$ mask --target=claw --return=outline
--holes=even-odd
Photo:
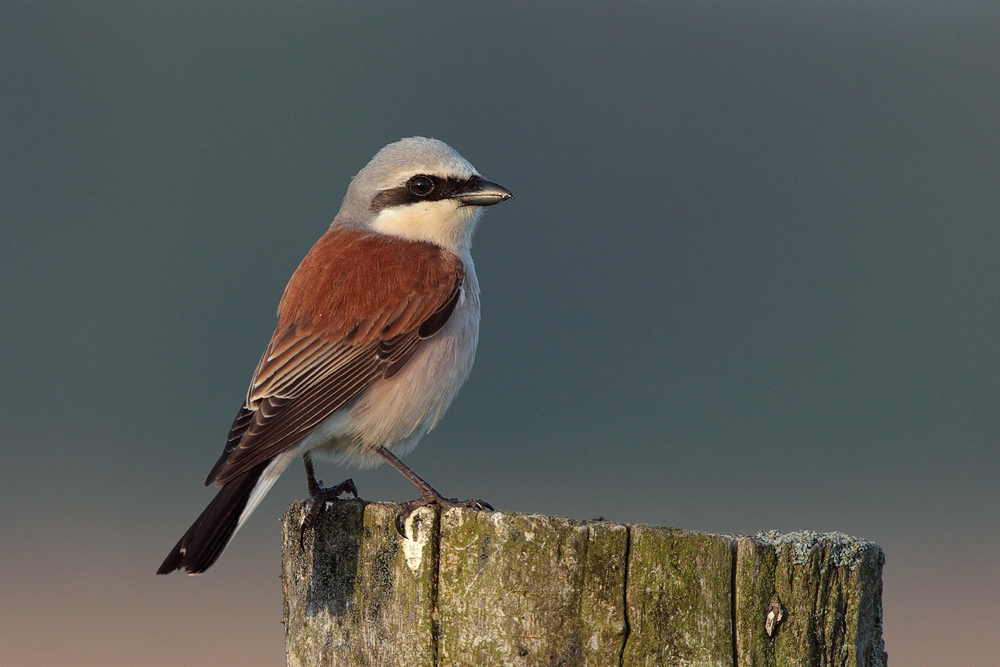
[[[310,492],[310,506],[303,520],[300,530],[300,550],[305,550],[304,539],[306,530],[313,527],[316,519],[328,501],[335,500],[343,493],[351,493],[355,499],[359,498],[358,490],[352,479],[348,479],[333,487],[323,487],[322,482],[311,479],[307,479]]]
[[[441,510],[453,507],[465,507],[480,511],[494,511],[493,507],[484,501],[475,499],[460,501],[456,499],[444,497],[436,493],[426,493],[417,499],[400,504],[394,522],[397,531],[404,539],[408,539],[405,528],[405,523],[412,513],[422,507],[431,506]]]

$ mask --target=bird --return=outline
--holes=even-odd
[[[222,488],[165,559],[157,574],[180,570],[199,575],[213,565],[283,471],[299,456],[303,458],[312,505],[302,527],[314,518],[327,499],[358,491],[350,479],[327,489],[316,479],[312,455],[364,468],[387,462],[419,488],[420,497],[399,506],[400,518],[421,506],[493,508],[479,500],[460,501],[443,496],[399,460],[437,424],[470,374],[478,341],[481,294],[471,254],[472,237],[484,208],[514,198],[509,189],[483,178],[469,162],[444,142],[426,137],[409,137],[385,146],[352,178],[337,216],[292,274],[278,305],[276,328],[257,366],[222,453],[204,483]]]

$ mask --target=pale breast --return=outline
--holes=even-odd
[[[391,378],[377,381],[350,411],[351,429],[367,444],[386,446],[399,455],[412,448],[420,438],[432,428],[443,415],[470,374],[477,344],[480,312],[478,285],[471,260],[464,260],[468,268],[459,303],[446,325],[440,332],[424,342],[402,370]]]

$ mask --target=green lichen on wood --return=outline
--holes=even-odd
[[[458,509],[445,511],[441,518],[441,533],[438,610],[440,622],[439,657],[440,665],[603,665],[617,663],[624,631],[623,602],[625,528],[596,525],[566,519],[499,512],[487,513]]]
[[[584,631],[583,664],[589,666],[614,665],[618,663],[624,646],[627,632],[624,592],[627,572],[628,528],[623,525],[606,522],[587,522],[588,530],[587,554],[583,577],[581,609],[582,623]]]
[[[408,535],[414,539],[404,539],[394,530],[395,505],[345,501],[330,502],[319,516],[314,531],[307,531],[304,548],[300,547],[298,530],[304,510],[302,504],[294,505],[286,515],[284,549],[285,560],[286,638],[290,665],[370,665],[430,667],[435,663],[432,618],[437,539],[436,512],[421,509],[411,520]],[[300,574],[304,571],[310,574],[308,580]]]
[[[886,660],[881,634],[881,570],[884,558],[876,544],[837,533],[762,533],[753,538],[509,513],[453,509],[442,514],[424,507],[408,523],[406,540],[395,531],[396,505],[352,501],[329,502],[300,549],[299,530],[304,513],[303,503],[295,503],[284,516],[284,574],[288,665],[439,665],[730,665],[760,667],[803,665],[884,667]],[[768,605],[777,594],[785,617],[770,637],[764,630]]]
[[[732,585],[735,540],[728,536],[638,525],[631,527],[627,591],[627,613],[631,631],[625,648],[623,664],[627,667],[653,665],[727,667],[733,664]]]
[[[789,534],[759,533],[756,541],[775,552],[775,590],[786,615],[774,639],[775,666],[780,667],[804,665],[882,667],[888,662],[882,638],[881,589],[881,571],[885,556],[876,544],[839,533],[822,533],[804,531]]]
[[[777,560],[774,547],[748,537],[738,538],[736,568],[735,613],[737,656],[737,667],[774,667],[775,659],[773,636],[779,631],[784,620],[777,621],[771,636],[766,631],[766,622],[771,599],[775,592],[775,572]]]

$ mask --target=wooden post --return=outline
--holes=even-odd
[[[290,666],[479,667],[490,665],[535,665],[784,667],[794,665],[883,667],[888,663],[882,639],[881,601],[883,553],[874,543],[837,533],[763,533],[751,538],[654,527],[501,512],[420,509],[407,522],[407,539],[399,536],[394,525],[396,505],[347,500],[328,503],[302,545],[299,538],[305,503],[294,503],[284,516],[283,572],[287,660]]]

